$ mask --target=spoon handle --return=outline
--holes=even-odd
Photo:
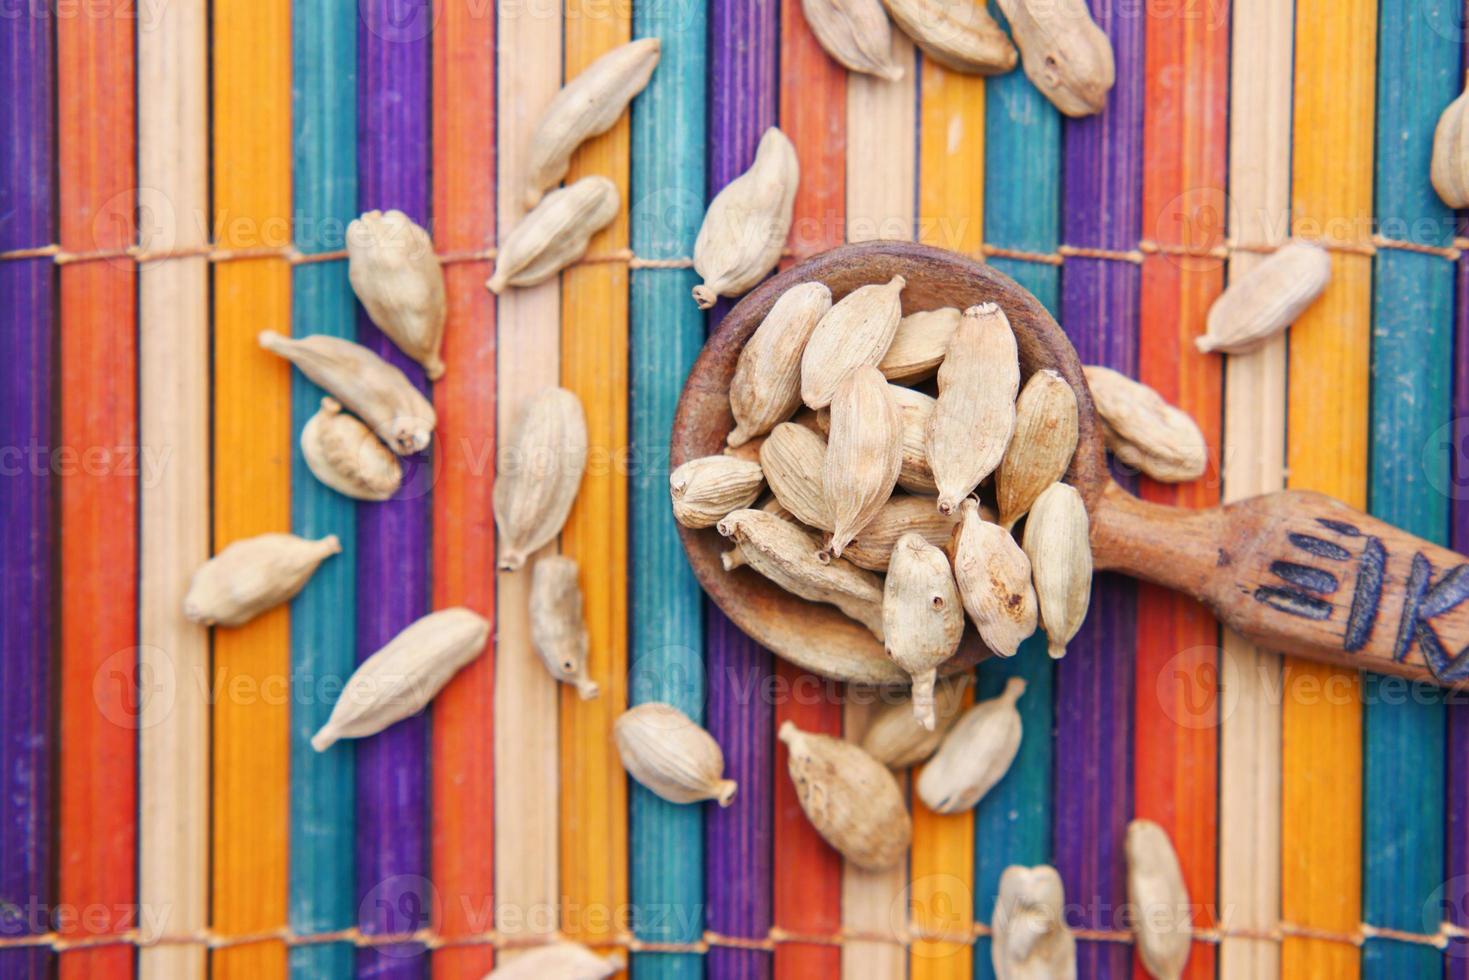
[[[1091,539],[1097,568],[1114,570],[1189,594],[1209,606],[1223,623],[1265,648],[1381,673],[1393,674],[1449,687],[1469,687],[1469,559],[1411,535],[1322,494],[1303,491],[1274,492],[1210,510],[1195,511],[1144,502],[1109,483],[1093,510]]]

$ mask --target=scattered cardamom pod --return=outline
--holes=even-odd
[[[997,980],[1076,980],[1075,938],[1065,921],[1065,896],[1061,877],[1053,867],[1043,865],[1030,868],[1012,865],[1002,872],[992,922],[992,964]]]
[[[301,590],[323,560],[342,551],[339,540],[334,534],[315,541],[284,533],[267,533],[233,542],[200,566],[193,575],[183,605],[184,616],[190,621],[208,626],[239,626],[263,612],[292,598]]]
[[[998,0],[1000,9],[1009,23],[1014,41],[1020,50],[1026,74],[1037,88],[1064,114],[1075,118],[1102,112],[1115,81],[1115,64],[1110,38],[1092,19],[1085,0]]]
[[[1000,465],[995,483],[1000,524],[1009,530],[1028,511],[1041,493],[1065,474],[1076,449],[1079,433],[1078,409],[1075,393],[1067,382],[1055,371],[1043,368],[1030,377],[1016,401],[1014,435]]]
[[[548,193],[534,209],[524,216],[500,246],[495,269],[487,285],[495,293],[501,293],[509,286],[532,286],[549,279],[584,256],[592,236],[612,222],[622,204],[616,184],[605,177],[594,175]]]
[[[809,408],[820,409],[830,404],[838,386],[852,370],[863,365],[878,365],[891,345],[901,318],[901,293],[907,282],[902,276],[895,276],[887,283],[862,286],[835,303],[821,319],[807,344],[802,356],[801,379],[801,398]]]
[[[574,558],[558,555],[544,555],[533,564],[529,608],[532,643],[548,671],[557,681],[573,685],[583,701],[598,697],[600,687],[589,677],[589,639],[583,615],[583,596],[578,582],[579,568]]]
[[[260,333],[258,339],[261,347],[286,359],[361,420],[401,457],[427,449],[437,420],[433,406],[399,369],[362,345],[329,335],[314,335],[294,340],[268,329]]]
[[[764,132],[751,167],[724,187],[710,203],[695,243],[693,261],[702,283],[693,288],[693,297],[700,309],[711,309],[718,297],[743,294],[761,281],[777,264],[791,226],[794,200],[799,178],[799,162],[793,145],[779,129],[772,127]]]
[[[869,871],[885,871],[897,865],[906,853],[912,838],[912,825],[899,784],[890,770],[856,745],[825,735],[800,731],[789,719],[782,724],[777,735],[789,750],[788,770],[803,810],[818,833],[850,862]]]
[[[934,700],[935,724],[932,729],[926,728],[918,721],[911,697],[890,703],[886,702],[875,712],[861,740],[861,747],[876,760],[896,771],[907,769],[924,761],[932,755],[959,715],[970,677],[965,674],[939,681],[935,689]]]
[[[786,591],[811,601],[831,604],[869,629],[877,639],[883,640],[882,606],[883,602],[882,584],[876,576],[839,559],[824,562],[817,558],[819,543],[798,526],[775,515],[758,510],[739,510],[728,515],[717,524],[720,534],[736,540],[747,565]]]
[[[565,941],[559,941],[517,953],[514,958],[496,957],[497,967],[482,980],[605,980],[626,968],[626,962],[620,954],[613,954],[604,959],[582,944]]]
[[[935,688],[938,667],[955,654],[965,627],[964,613],[947,555],[918,534],[909,532],[901,537],[894,548],[884,585],[883,617],[887,656],[912,677],[912,704],[916,720],[930,731],[936,727]]]
[[[1203,436],[1196,423],[1184,412],[1168,403],[1153,389],[1114,370],[1099,366],[1085,366],[1084,372],[1098,415],[1103,423],[1103,435],[1107,446],[1121,462],[1161,482],[1185,482],[1202,476],[1207,465],[1207,447]]]
[[[876,367],[865,365],[852,370],[838,387],[831,403],[829,440],[823,470],[823,491],[831,511],[833,525],[830,552],[839,558],[847,544],[870,522],[894,491],[902,462],[902,419],[899,409],[888,393],[890,387]]]
[[[1137,819],[1129,822],[1125,842],[1128,900],[1133,909],[1138,953],[1146,970],[1157,980],[1178,980],[1183,974],[1192,943],[1190,901],[1180,864],[1168,834],[1161,826],[1149,820]]]
[[[892,81],[900,80],[905,72],[893,57],[890,25],[879,0],[802,0],[802,10],[815,38],[831,57],[850,71],[873,75]]]
[[[1211,306],[1207,318],[1206,333],[1194,341],[1201,352],[1241,353],[1254,349],[1298,319],[1325,289],[1331,279],[1331,260],[1326,250],[1312,243],[1293,239],[1237,280],[1233,280]]]
[[[901,318],[890,346],[877,366],[889,381],[911,383],[925,380],[935,374],[947,351],[949,342],[963,315],[957,308],[947,307],[936,310],[917,312]]]
[[[800,385],[802,353],[817,324],[832,305],[830,290],[822,283],[814,281],[797,285],[783,292],[741,351],[730,385],[730,403],[736,425],[726,439],[730,447],[742,446],[752,438],[766,434],[776,425],[791,416],[800,406]]]
[[[960,594],[966,610],[986,645],[998,656],[1009,657],[1014,655],[1020,643],[1035,631],[1037,623],[1037,602],[1031,579],[1030,560],[1006,530],[981,518],[977,501],[968,497],[961,505],[961,518],[951,543],[951,557]]]
[[[1022,721],[1015,704],[1026,689],[1026,682],[1020,677],[1010,677],[1001,695],[976,704],[963,714],[946,735],[937,752],[925,765],[916,783],[916,792],[930,810],[942,814],[954,814],[972,809],[1008,772],[1018,752],[1022,736]]]
[[[328,720],[311,739],[312,747],[320,753],[341,739],[369,737],[421,711],[461,668],[481,654],[489,637],[490,622],[467,608],[456,607],[431,613],[414,622],[360,664],[344,686]]]
[[[349,223],[346,233],[349,282],[372,322],[406,354],[423,367],[429,380],[437,380],[444,372],[441,350],[446,316],[445,284],[443,271],[428,233],[399,210],[380,211],[371,210]]]
[[[1036,501],[1025,526],[1023,548],[1030,561],[1040,620],[1047,633],[1049,654],[1056,659],[1063,657],[1068,643],[1075,637],[1087,615],[1091,594],[1093,558],[1089,542],[1089,518],[1083,501],[1076,489],[1064,483],[1053,483]]]
[[[797,423],[781,423],[775,427],[760,448],[760,466],[775,498],[800,523],[811,527],[829,531],[833,526],[830,506],[827,502],[823,482],[827,445],[822,436]]]
[[[1013,70],[1018,57],[1009,37],[977,0],[884,0],[885,6],[898,26],[934,61],[956,72],[985,75],[1001,74]]]
[[[530,399],[522,410],[498,462],[492,504],[500,533],[499,568],[510,572],[520,568],[529,556],[556,538],[565,524],[585,470],[588,447],[586,420],[580,400],[573,392],[562,388],[548,388]]]
[[[904,534],[915,533],[934,546],[947,547],[958,515],[949,516],[938,513],[930,498],[896,494],[884,504],[873,518],[844,549],[842,557],[861,568],[881,573],[887,572],[894,547]]]
[[[303,457],[314,476],[324,484],[345,495],[356,499],[380,501],[389,499],[401,485],[402,471],[397,457],[357,418],[343,412],[339,402],[328,396],[321,399],[321,407],[303,427],[300,440]]]
[[[1430,181],[1442,200],[1449,206],[1456,209],[1469,208],[1469,126],[1464,125],[1469,111],[1469,87],[1442,112],[1436,126],[1430,165]]]
[[[624,712],[613,725],[613,733],[623,765],[635,780],[661,798],[675,804],[685,804],[716,799],[721,807],[731,806],[737,789],[736,782],[723,778],[724,759],[721,749],[712,736],[672,705],[650,701]]]
[[[998,467],[1012,438],[1016,422],[1016,398],[1019,387],[1019,366],[1016,339],[1007,317],[997,304],[987,303],[966,309],[938,373],[938,400],[929,422],[927,437],[927,457],[939,489],[938,509],[948,515]]]
[[[557,93],[542,115],[530,144],[526,197],[526,207],[533,208],[539,203],[544,192],[556,186],[565,177],[574,151],[589,138],[606,132],[619,120],[633,98],[646,87],[659,60],[661,41],[654,36],[621,45],[598,58]]]
[[[765,482],[760,465],[723,455],[714,455],[691,460],[678,467],[670,476],[670,490],[675,518],[686,527],[701,528],[713,526],[722,517],[734,510],[747,508],[756,500]]]

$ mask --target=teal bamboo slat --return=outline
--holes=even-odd
[[[629,478],[631,610],[629,704],[659,701],[673,704],[702,725],[705,705],[703,595],[690,570],[671,515],[668,493],[668,453],[673,415],[682,384],[704,341],[704,318],[689,295],[698,278],[690,269],[637,269],[630,285],[631,468]],[[634,36],[661,38],[661,59],[648,87],[632,106],[631,245],[637,256],[663,259],[690,255],[704,209],[705,161],[706,14],[702,6],[652,3],[634,6]],[[633,782],[630,786],[630,886],[639,940],[685,944],[700,940],[704,929],[704,805],[672,805]],[[699,980],[704,974],[702,955],[641,952],[632,957],[638,978]]]
[[[313,751],[308,740],[329,716],[336,688],[355,669],[356,504],[318,481],[307,468],[299,450],[300,429],[317,410],[324,393],[300,372],[292,372],[292,531],[310,539],[336,533],[344,552],[320,568],[293,603],[291,619],[292,672],[289,918],[292,930],[306,934],[349,928],[356,923],[354,753]],[[297,246],[306,253],[340,250],[356,205],[356,8],[329,0],[296,0],[293,9],[293,172]],[[293,271],[292,333],[356,337],[356,312],[345,261],[299,264]],[[289,957],[291,977],[309,980],[350,976],[355,953],[350,942],[294,946]]]
[[[1448,452],[1434,433],[1450,419],[1453,339],[1454,267],[1438,256],[1384,248],[1374,263],[1369,508],[1376,516],[1435,543],[1445,543],[1448,529]],[[1442,911],[1431,899],[1444,880],[1445,708],[1437,690],[1378,675],[1363,675],[1364,733],[1363,920],[1373,925],[1416,932],[1432,931]],[[1460,0],[1381,0],[1379,17],[1375,211],[1381,235],[1438,247],[1451,244],[1455,217],[1436,195],[1427,179],[1434,129],[1440,112],[1456,96],[1461,54],[1457,40]],[[1430,946],[1370,937],[1363,946],[1363,980],[1437,975],[1442,970],[1442,953]]]

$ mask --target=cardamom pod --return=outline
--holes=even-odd
[[[712,526],[730,511],[747,508],[756,500],[764,483],[760,465],[723,455],[714,455],[688,461],[674,470],[670,478],[670,490],[675,518],[686,527],[701,528]]]
[[[1068,383],[1054,370],[1042,369],[1031,376],[1016,401],[1014,435],[1000,465],[996,481],[996,490],[1000,524],[1009,530],[1028,511],[1041,493],[1064,475],[1071,462],[1078,442],[1079,424],[1076,396]]]
[[[974,0],[883,0],[895,23],[932,59],[943,66],[962,73],[989,75],[1004,73],[1014,69],[1018,56],[1007,35],[982,6]]]
[[[401,371],[364,346],[334,336],[316,335],[295,339],[268,330],[260,333],[258,339],[261,347],[288,360],[311,380],[336,398],[339,403],[357,416],[400,456],[415,454],[428,447],[436,424],[436,415],[432,405]]]
[[[887,391],[899,409],[903,428],[901,452],[902,460],[897,486],[913,494],[931,497],[937,494],[937,487],[927,457],[927,428],[937,400],[923,392],[891,383]],[[823,408],[814,415],[821,432],[829,432],[830,420],[829,408]],[[933,508],[933,501],[929,501],[928,506]]]
[[[839,558],[847,544],[870,522],[893,493],[902,464],[902,419],[899,409],[888,394],[889,386],[876,367],[865,365],[852,370],[838,387],[831,404],[829,441],[823,468],[823,490],[832,514],[831,554]]]
[[[935,726],[931,729],[925,728],[917,719],[911,696],[891,703],[885,702],[874,714],[860,743],[865,752],[892,770],[899,771],[921,763],[932,755],[960,713],[969,679],[966,674],[940,681],[934,691]]]
[[[532,286],[549,279],[584,256],[592,236],[612,222],[622,204],[616,184],[605,177],[594,175],[548,193],[533,210],[526,214],[500,246],[495,270],[487,285],[497,295],[510,286]]]
[[[547,107],[538,124],[530,145],[526,198],[526,207],[533,208],[539,203],[544,192],[560,183],[567,173],[573,152],[585,141],[612,128],[634,97],[646,87],[659,60],[661,43],[655,36],[623,44],[598,58],[558,92]]]
[[[566,941],[560,941],[517,953],[514,958],[496,957],[497,967],[482,980],[604,980],[623,970],[627,964],[621,955],[613,954],[604,959],[583,945]]]
[[[1201,352],[1241,353],[1254,349],[1295,321],[1323,292],[1331,279],[1331,260],[1326,250],[1312,243],[1293,239],[1240,278],[1231,282],[1211,306],[1207,318],[1206,333],[1194,341]]]
[[[938,509],[948,515],[998,467],[1013,436],[1016,420],[1016,397],[1019,387],[1019,366],[1016,340],[1007,317],[997,304],[987,303],[966,309],[938,373],[938,400],[928,424],[927,457],[939,489]]]
[[[333,534],[315,541],[283,533],[267,533],[233,542],[200,566],[193,575],[183,603],[185,619],[207,626],[239,626],[263,612],[292,598],[301,590],[323,560],[342,551],[339,539]]]
[[[1101,112],[1105,108],[1108,94],[1115,82],[1115,64],[1110,38],[1092,19],[1085,0],[998,0],[1000,9],[1009,23],[1014,41],[1020,50],[1026,74],[1037,88],[1065,115],[1081,117]]]
[[[548,671],[557,681],[573,685],[583,701],[598,697],[600,687],[591,679],[588,671],[589,639],[583,615],[583,596],[578,582],[579,568],[575,559],[559,555],[544,555],[533,564],[529,608],[532,643]]]
[[[446,315],[444,274],[428,233],[399,210],[380,211],[372,210],[349,223],[346,233],[349,282],[372,322],[406,354],[423,367],[429,380],[437,380],[445,372],[441,352]]]
[[[338,492],[355,499],[380,501],[389,499],[399,488],[403,474],[398,460],[359,419],[343,412],[341,404],[329,396],[322,398],[320,408],[302,428],[300,443],[304,459],[315,478]]]
[[[809,282],[792,287],[782,294],[741,351],[730,385],[730,403],[736,425],[726,438],[729,446],[738,447],[755,437],[768,433],[777,424],[790,417],[800,406],[800,385],[802,353],[817,324],[832,305],[830,290],[821,282]]]
[[[1087,615],[1091,593],[1093,558],[1089,542],[1089,520],[1082,497],[1072,486],[1054,482],[1036,501],[1025,526],[1023,548],[1030,561],[1040,620],[1046,631],[1050,656],[1058,660],[1065,655],[1067,645],[1078,632]]]
[[[917,312],[901,318],[890,346],[877,366],[889,381],[911,383],[925,380],[935,374],[947,351],[949,342],[963,315],[957,308],[947,307],[936,310]]]
[[[799,162],[791,142],[779,129],[772,127],[764,132],[751,167],[724,187],[710,203],[695,243],[693,261],[702,283],[693,288],[693,297],[700,309],[710,309],[719,296],[735,296],[750,290],[776,266],[791,226],[794,200],[799,178]]]
[[[788,592],[810,601],[830,604],[869,629],[878,640],[883,640],[882,606],[883,600],[882,585],[877,577],[842,560],[820,561],[816,555],[820,544],[797,525],[760,510],[738,510],[728,515],[717,524],[719,532],[737,542],[748,566]]]
[[[884,586],[883,614],[887,656],[912,677],[912,705],[916,719],[928,730],[936,727],[934,690],[939,666],[955,654],[965,628],[964,612],[947,555],[917,533],[904,534],[894,547]]]
[[[624,712],[613,725],[613,733],[623,765],[635,780],[661,798],[675,804],[685,804],[716,799],[721,807],[731,806],[738,786],[733,780],[723,778],[724,756],[713,736],[675,707],[666,703],[648,702]]]
[[[901,318],[901,293],[907,282],[903,276],[895,276],[887,283],[862,286],[835,303],[821,319],[807,344],[802,356],[801,379],[801,398],[812,409],[824,408],[830,404],[838,386],[853,369],[862,366],[879,364],[891,345]]]
[[[1138,953],[1146,970],[1157,980],[1178,980],[1183,974],[1192,943],[1190,901],[1179,860],[1167,832],[1155,822],[1136,818],[1128,824],[1125,842],[1128,899],[1133,910]]]
[[[900,80],[905,72],[893,57],[890,26],[879,0],[802,0],[802,10],[815,38],[831,57],[850,71],[874,75],[892,81]]]
[[[585,470],[588,447],[586,420],[580,400],[574,393],[563,388],[547,388],[529,400],[521,412],[498,463],[492,504],[500,534],[499,568],[510,572],[520,568],[529,556],[556,538],[565,524]]]
[[[725,571],[732,571],[747,564],[738,542],[734,542],[729,550],[721,553],[721,562]],[[768,495],[765,499],[757,505],[757,509],[773,515],[790,522],[794,522],[795,518],[785,509],[775,497]]]
[[[1020,643],[1035,631],[1037,623],[1037,600],[1031,581],[1030,560],[1010,535],[1001,527],[981,518],[977,501],[968,497],[961,505],[961,518],[951,544],[951,556],[958,586],[965,608],[986,645],[998,656],[1009,657],[1014,655]]]
[[[489,621],[465,607],[456,607],[431,613],[415,621],[360,664],[344,686],[328,720],[311,739],[312,747],[320,753],[341,739],[369,737],[421,711],[460,669],[480,655],[489,637]]]
[[[897,494],[885,502],[874,517],[844,549],[842,557],[861,568],[881,573],[887,572],[894,547],[904,534],[915,533],[934,546],[945,547],[950,540],[957,517],[938,513],[930,498]]]
[[[1022,736],[1022,721],[1015,704],[1026,689],[1024,678],[1010,677],[1001,695],[976,704],[963,714],[946,735],[937,752],[925,765],[916,783],[916,791],[927,807],[939,814],[954,814],[972,809],[1008,772],[1018,752]]]
[[[1075,980],[1077,975],[1075,939],[1065,920],[1064,888],[1059,873],[1052,867],[1043,865],[1030,868],[1012,865],[1002,872],[992,922],[992,964],[997,980]]]
[[[781,423],[774,428],[760,448],[760,466],[775,498],[801,524],[828,531],[833,527],[831,510],[826,498],[823,481],[827,444],[822,436],[803,426],[793,423]]]
[[[885,871],[901,862],[912,839],[912,825],[899,784],[889,769],[855,745],[826,735],[802,732],[789,719],[782,724],[777,735],[788,748],[788,770],[803,810],[818,833],[850,862],[869,871]]]
[[[1469,126],[1464,125],[1469,111],[1469,87],[1442,112],[1436,126],[1430,165],[1430,181],[1442,200],[1449,206],[1456,209],[1469,208]]]
[[[1161,482],[1185,482],[1203,476],[1207,463],[1207,448],[1203,435],[1194,421],[1184,412],[1168,403],[1153,389],[1114,370],[1099,366],[1085,366],[1084,372],[1098,415],[1103,423],[1103,435],[1107,446],[1121,462]]]

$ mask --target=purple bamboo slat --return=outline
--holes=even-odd
[[[774,709],[766,684],[773,672],[772,654],[757,646],[710,603],[707,620],[708,729],[725,752],[726,776],[740,784],[740,801],[728,809],[709,807],[706,828],[708,929],[721,935],[765,939],[772,925],[773,793],[773,763]],[[710,198],[751,165],[762,132],[776,124],[779,0],[714,0],[710,11],[709,190]],[[715,947],[708,952],[708,980],[758,980],[771,976],[771,955],[765,951]],[[723,300],[711,310],[710,323],[717,326],[733,304]]]
[[[1127,899],[1122,841],[1132,810],[1131,734],[1136,626],[1136,586],[1116,576],[1099,576],[1089,617],[1057,674],[1054,841],[1055,863],[1064,880],[1071,924],[1090,928],[1126,929],[1118,914]],[[1102,115],[1067,122],[1065,134],[1063,240],[1067,244],[1122,251],[1134,251],[1140,236],[1144,17],[1105,0],[1091,0],[1093,15],[1110,37],[1115,50],[1117,83]],[[1126,260],[1068,257],[1062,271],[1061,319],[1083,363],[1104,365],[1136,375],[1140,267]],[[1131,948],[1119,943],[1082,941],[1078,945],[1078,975],[1100,979],[1131,976]]]
[[[1446,882],[1441,902],[1443,918],[1461,927],[1469,927],[1469,764],[1469,707],[1460,696],[1448,698],[1448,746],[1447,785],[1449,824],[1447,829]],[[1450,439],[1451,547],[1461,553],[1469,553],[1469,255],[1458,259],[1457,270],[1453,380],[1453,418],[1448,422]],[[1469,940],[1452,938],[1446,952],[1446,980],[1469,980]],[[1469,235],[1469,219],[1461,216],[1458,235]]]
[[[423,226],[430,224],[430,66],[432,7],[417,0],[363,0],[358,31],[358,127],[359,203],[362,210],[397,208]],[[368,933],[401,933],[431,926],[433,891],[428,875],[427,800],[428,718],[420,714],[358,743],[357,863],[360,929]],[[403,489],[391,502],[359,504],[357,591],[359,662],[428,611],[431,465],[428,454],[407,462]],[[408,978],[425,976],[427,961],[420,944],[360,949],[357,962],[358,977]],[[422,369],[399,351],[359,309],[359,341],[401,369],[421,390],[428,391]]]
[[[55,268],[49,257],[0,261],[0,302],[5,312],[0,337],[0,531],[0,781],[0,939],[47,931],[51,884],[51,837],[53,829],[51,682],[53,545],[50,468]],[[0,57],[7,94],[0,102],[0,158],[5,161],[0,187],[0,251],[34,248],[53,242],[55,170],[53,20],[47,5],[26,5],[0,19]],[[47,976],[53,957],[46,946],[0,950],[0,977]]]

